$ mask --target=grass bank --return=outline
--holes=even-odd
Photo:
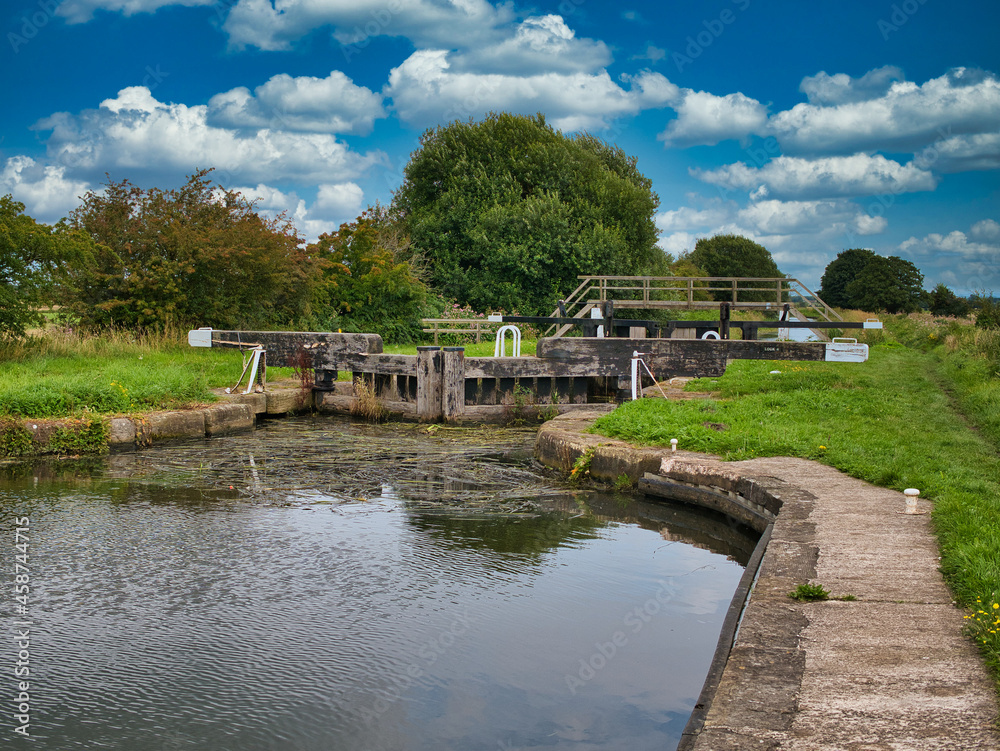
[[[596,423],[594,431],[642,445],[666,445],[676,437],[682,448],[715,454],[730,460],[767,456],[794,456],[817,460],[877,485],[898,489],[914,487],[934,503],[933,519],[940,543],[942,570],[958,601],[969,610],[969,630],[980,646],[1000,689],[1000,460],[1000,382],[995,351],[1000,335],[953,322],[918,318],[889,319],[866,365],[745,361],[734,363],[722,378],[693,380],[687,390],[708,392],[709,399],[681,402],[642,400],[625,405]]]
[[[190,348],[182,334],[137,336],[123,332],[90,337],[51,332],[22,342],[0,342],[0,417],[59,418],[106,414],[123,414],[175,408],[216,401],[212,388],[232,386],[242,370],[241,356],[237,350]],[[289,368],[268,368],[270,378],[286,377],[292,373]]]

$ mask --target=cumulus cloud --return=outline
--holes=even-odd
[[[884,231],[888,222],[882,217],[870,217],[849,201],[789,201],[767,200],[753,203],[738,212],[737,220],[759,233],[769,235],[787,235],[813,233],[820,229],[841,233],[849,230],[862,235],[874,234]]]
[[[888,92],[894,82],[904,80],[902,70],[895,66],[886,66],[870,71],[858,80],[842,73],[830,75],[823,71],[814,76],[803,78],[799,89],[805,94],[812,105],[836,105],[869,100],[883,96]]]
[[[238,49],[251,46],[264,50],[289,50],[295,41],[321,28],[330,28],[333,37],[345,46],[345,55],[363,54],[369,39],[379,36],[407,37],[418,47],[442,47],[451,48],[496,43],[498,29],[513,20],[512,7],[506,4],[495,6],[483,0],[356,0],[348,3],[335,0],[283,0],[279,4],[267,0],[239,0],[230,10],[223,25],[232,46]]]
[[[1000,224],[994,220],[990,219],[986,219],[980,221],[973,225],[970,231],[971,237],[978,241],[994,243],[1000,242]]]
[[[659,62],[666,58],[667,54],[667,50],[662,48],[657,47],[651,43],[648,43],[642,53],[634,55],[632,59],[647,60],[654,64]]]
[[[603,42],[577,38],[574,31],[568,27],[560,15],[548,15],[527,18],[515,28],[513,34],[494,44],[468,47],[451,59],[455,69],[505,74],[528,75],[543,72],[568,73],[599,70],[611,62],[611,53]]]
[[[360,212],[364,198],[362,189],[354,183],[320,184],[315,201],[310,205],[294,191],[286,192],[261,182],[253,187],[240,187],[235,190],[254,202],[255,210],[262,215],[273,218],[284,212],[308,243],[315,242],[322,233],[335,231],[341,223],[354,219]]]
[[[77,115],[58,113],[37,123],[36,129],[53,131],[47,145],[50,158],[58,164],[73,167],[84,174],[99,173],[113,167],[128,169],[132,176],[171,174],[213,165],[219,170],[217,178],[230,184],[240,180],[272,180],[345,181],[357,177],[373,164],[384,161],[384,155],[377,151],[360,156],[328,133],[298,133],[264,128],[250,133],[209,125],[208,107],[158,102],[145,86],[124,88],[116,97],[103,101],[97,110],[86,110]]]
[[[888,194],[932,190],[936,187],[937,179],[934,175],[912,164],[903,165],[879,155],[856,154],[848,157],[827,157],[814,159],[780,156],[760,167],[753,167],[741,162],[730,164],[714,170],[691,169],[691,175],[703,181],[726,189],[759,190],[762,185],[769,195],[779,198],[787,197],[800,200],[825,198]]]
[[[730,220],[735,211],[735,206],[731,201],[724,205],[720,201],[706,208],[700,209],[686,206],[678,209],[661,212],[655,216],[656,226],[664,233],[681,230],[700,229],[722,224]]]
[[[65,18],[70,23],[83,23],[92,19],[95,10],[105,10],[111,12],[120,12],[127,16],[145,12],[151,13],[165,6],[199,6],[212,5],[218,0],[64,0],[57,9],[56,14]]]
[[[381,96],[362,86],[358,86],[341,71],[332,71],[325,79],[307,76],[293,77],[286,74],[275,75],[251,93],[246,87],[239,87],[212,97],[208,104],[207,123],[215,127],[246,129],[272,128],[282,130],[335,133],[366,134],[371,131],[375,119],[386,117]]]
[[[961,257],[973,260],[991,258],[1000,262],[1000,243],[997,236],[985,241],[970,240],[967,234],[957,229],[946,234],[936,233],[931,233],[921,238],[911,237],[899,245],[900,252],[916,257],[923,256],[938,256],[942,254]],[[984,223],[980,222],[974,228],[978,228]]]
[[[913,161],[917,166],[943,173],[1000,169],[1000,132],[968,135],[962,135],[945,138],[926,147],[916,154]]]
[[[481,116],[492,110],[531,114],[543,110],[554,127],[567,131],[604,128],[617,116],[634,114],[644,108],[662,106],[678,89],[664,77],[648,71],[625,80],[631,85],[627,90],[616,84],[605,70],[595,73],[548,73],[526,76],[498,74],[481,74],[453,70],[446,50],[418,50],[392,71],[383,93],[392,98],[394,108],[400,118],[411,126],[423,127],[453,120]]]
[[[769,125],[786,152],[839,153],[874,150],[914,151],[943,138],[996,131],[996,124],[1000,119],[1000,83],[994,74],[972,69],[959,68],[921,85],[904,81],[893,81],[883,96],[853,100],[852,95],[862,96],[863,87],[846,83],[838,89],[830,83],[837,77],[807,79],[807,89],[820,98],[821,103],[800,104],[771,118]],[[886,80],[890,75],[881,68],[877,80]]]
[[[7,159],[0,174],[0,195],[9,193],[18,201],[24,204],[26,213],[39,221],[53,223],[66,216],[79,205],[79,198],[89,190],[89,185],[85,182],[70,179],[65,176],[66,167],[51,165],[44,165],[27,156],[15,156]]]
[[[673,106],[678,115],[657,138],[669,146],[714,145],[726,139],[744,140],[751,134],[763,133],[767,123],[767,107],[759,102],[740,93],[729,94],[721,97],[702,91],[684,90],[679,103]]]

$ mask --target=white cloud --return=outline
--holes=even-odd
[[[780,156],[760,167],[751,167],[741,162],[724,166],[714,170],[690,170],[693,176],[708,183],[727,189],[758,190],[761,185],[766,186],[769,195],[800,200],[886,194],[931,190],[936,187],[937,179],[934,175],[911,164],[903,165],[879,155],[856,154],[848,157],[827,157],[816,159]]]
[[[634,55],[632,59],[647,60],[655,64],[666,58],[667,54],[667,50],[662,48],[657,47],[651,43],[648,43],[642,53]]]
[[[408,37],[418,47],[457,47],[496,43],[497,29],[513,20],[511,5],[501,4],[496,7],[484,0],[356,0],[347,3],[337,0],[257,0],[240,0],[230,10],[223,26],[234,48],[253,46],[263,50],[289,50],[295,41],[321,28],[331,28],[333,37],[346,46],[345,57],[363,54],[369,40],[378,36]]]
[[[1000,263],[1000,242],[995,238],[985,242],[970,241],[969,237],[962,231],[955,230],[945,234],[931,233],[922,238],[911,237],[899,245],[900,251],[911,256],[936,256],[942,254],[957,256],[974,260],[979,259],[992,258]]]
[[[329,217],[340,218],[342,222],[357,216],[361,210],[364,196],[363,191],[358,185],[352,182],[335,184],[321,184],[318,189],[317,199],[313,205],[313,211],[318,215]]]
[[[852,83],[844,84],[839,92],[830,90],[834,77],[808,79],[807,88],[822,98],[843,100],[835,104],[801,104],[771,117],[770,128],[779,139],[785,151],[815,153],[846,153],[873,150],[915,151],[936,141],[956,135],[995,132],[1000,116],[1000,81],[990,72],[959,68],[919,86],[913,82],[895,81],[881,97],[856,101],[849,97],[860,92]],[[880,69],[878,79],[887,80],[886,69]]]
[[[364,198],[362,189],[354,183],[330,184],[320,184],[315,202],[310,206],[294,192],[287,192],[262,183],[252,187],[242,187],[233,189],[254,202],[255,210],[262,215],[273,218],[284,212],[308,243],[315,242],[322,233],[335,231],[341,223],[353,220],[360,212]]]
[[[127,16],[147,12],[152,13],[164,6],[197,6],[212,5],[218,0],[63,0],[56,11],[57,15],[66,18],[69,23],[83,23],[92,19],[95,10],[105,10],[111,12],[120,12]]]
[[[737,219],[757,232],[766,235],[794,235],[814,233],[818,231],[842,233],[848,230],[865,235],[882,232],[888,224],[883,217],[870,217],[849,201],[790,201],[766,200],[753,203],[738,212]]]
[[[995,243],[1000,241],[1000,224],[994,220],[990,219],[986,219],[978,222],[971,227],[970,234],[973,239],[984,242],[991,242]]]
[[[897,66],[886,66],[870,71],[858,80],[842,73],[831,75],[823,71],[814,76],[803,78],[799,90],[806,94],[810,103],[816,105],[837,105],[852,102],[865,101],[883,96],[888,92],[894,82],[905,79],[902,72]]]
[[[1000,132],[955,136],[938,141],[925,148],[916,154],[913,161],[919,167],[945,173],[981,170],[1000,169]]]
[[[450,59],[457,70],[524,75],[546,72],[568,73],[597,71],[611,62],[611,54],[604,42],[576,38],[575,34],[558,14],[527,18],[515,28],[513,34],[494,44],[471,46],[463,45],[463,51]]]
[[[85,182],[68,179],[65,175],[65,168],[60,166],[44,165],[27,156],[15,156],[7,159],[0,174],[0,194],[10,193],[14,199],[24,204],[26,213],[38,221],[49,223],[54,223],[66,216],[80,204],[79,198],[89,190],[89,185]]]
[[[664,76],[647,71],[627,80],[632,86],[627,90],[617,85],[604,70],[596,74],[576,73],[549,73],[527,76],[480,74],[452,70],[448,52],[443,50],[418,50],[392,71],[383,93],[392,97],[394,109],[402,120],[411,126],[422,127],[470,117],[480,117],[490,111],[503,111],[527,114],[544,111],[554,127],[567,131],[604,128],[617,116],[634,114],[644,108],[661,106],[678,90]]]
[[[207,123],[212,126],[242,129],[272,128],[282,130],[333,133],[355,133],[366,134],[371,131],[375,119],[386,117],[381,96],[364,87],[356,85],[341,71],[332,71],[325,79],[307,76],[293,77],[286,74],[275,75],[251,93],[246,87],[239,87],[212,97],[208,105]]]
[[[97,110],[86,110],[77,115],[58,113],[36,124],[36,129],[53,130],[47,145],[50,158],[58,164],[72,166],[83,173],[102,172],[110,168],[128,169],[133,177],[137,174],[160,175],[211,167],[217,168],[216,179],[227,184],[245,180],[273,180],[343,181],[355,178],[373,164],[384,161],[381,151],[358,155],[331,135],[323,133],[295,133],[264,128],[248,134],[225,128],[213,127],[207,121],[208,107],[158,102],[146,88],[141,86],[122,89],[116,98],[105,100]]]
[[[685,89],[679,104],[673,105],[678,115],[658,137],[668,146],[714,145],[726,139],[742,140],[753,134],[761,133],[765,130],[767,121],[767,107],[739,92],[721,97],[702,91],[696,92]]]
[[[664,233],[682,230],[698,229],[720,224],[729,220],[733,214],[735,209],[734,204],[723,205],[719,201],[717,204],[705,209],[698,209],[690,207],[682,207],[678,209],[661,212],[655,216],[656,226]]]

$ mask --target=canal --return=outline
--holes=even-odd
[[[168,445],[133,454],[54,462],[12,463],[0,467],[2,610],[7,623],[0,694],[3,748],[254,751],[546,749],[674,749],[704,681],[729,603],[756,540],[721,517],[569,484],[532,462],[532,430],[405,425],[371,426],[318,415],[268,423],[251,434]],[[30,741],[15,732],[21,680],[29,682]],[[30,652],[28,677],[15,678],[13,668],[21,651]],[[17,583],[30,585],[27,599],[14,599]],[[17,640],[26,630],[31,638],[27,650]]]

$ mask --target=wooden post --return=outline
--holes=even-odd
[[[417,415],[420,422],[436,422],[440,420],[442,415],[442,354],[439,347],[418,347],[416,370],[417,384]]]
[[[442,417],[447,422],[454,422],[464,412],[465,400],[465,382],[464,347],[446,347],[442,353],[443,360],[442,377]]]

